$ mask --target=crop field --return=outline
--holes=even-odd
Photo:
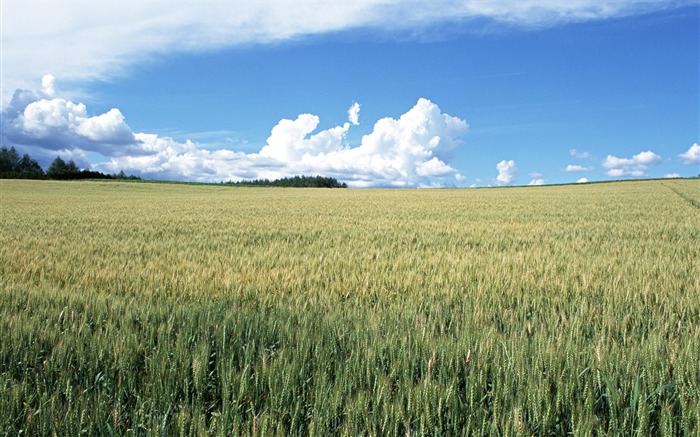
[[[567,435],[696,435],[700,423],[700,183],[697,179],[643,181],[494,189],[398,190],[303,189],[107,182],[0,181],[0,435]]]

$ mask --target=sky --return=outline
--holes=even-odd
[[[120,171],[150,179],[215,182],[311,175],[334,177],[352,187],[472,187],[555,184],[626,179],[699,176],[700,170],[700,6],[696,0],[467,0],[254,1],[4,0],[0,5],[2,28],[0,52],[1,144],[31,155],[46,169],[56,156],[73,160],[81,167],[113,174]]]

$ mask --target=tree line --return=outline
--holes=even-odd
[[[3,145],[0,149],[0,179],[42,179],[65,180],[98,179],[118,179],[141,180],[139,176],[127,175],[122,171],[117,174],[108,174],[86,169],[81,170],[73,160],[66,161],[58,155],[45,172],[36,160],[26,153],[21,157],[14,147],[7,148]],[[246,180],[234,182],[230,181],[224,184],[243,186],[296,187],[331,188],[347,188],[347,183],[339,182],[336,178],[319,176],[294,176],[274,180],[264,179]]]
[[[14,147],[8,148],[4,146],[0,148],[0,178],[5,179],[44,179],[67,180],[90,179],[126,179],[137,180],[141,178],[131,175],[127,176],[122,170],[117,174],[106,174],[96,171],[86,169],[80,170],[73,159],[67,162],[58,155],[45,172],[36,160],[32,159],[29,154],[24,154],[21,158]]]
[[[247,180],[233,182],[233,181],[226,182],[226,184],[241,186],[258,186],[281,187],[319,188],[347,188],[347,184],[339,182],[336,178],[319,176],[295,176],[291,177],[287,177],[274,180],[263,179]]]

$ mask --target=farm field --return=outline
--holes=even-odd
[[[547,435],[694,435],[700,427],[700,186],[697,179],[640,181],[518,188],[419,190],[335,190],[105,182],[0,181],[0,435]]]

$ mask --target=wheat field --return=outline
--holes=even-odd
[[[121,182],[0,181],[0,435],[695,435],[700,424],[700,185],[697,178],[497,189],[363,190],[267,188]]]

